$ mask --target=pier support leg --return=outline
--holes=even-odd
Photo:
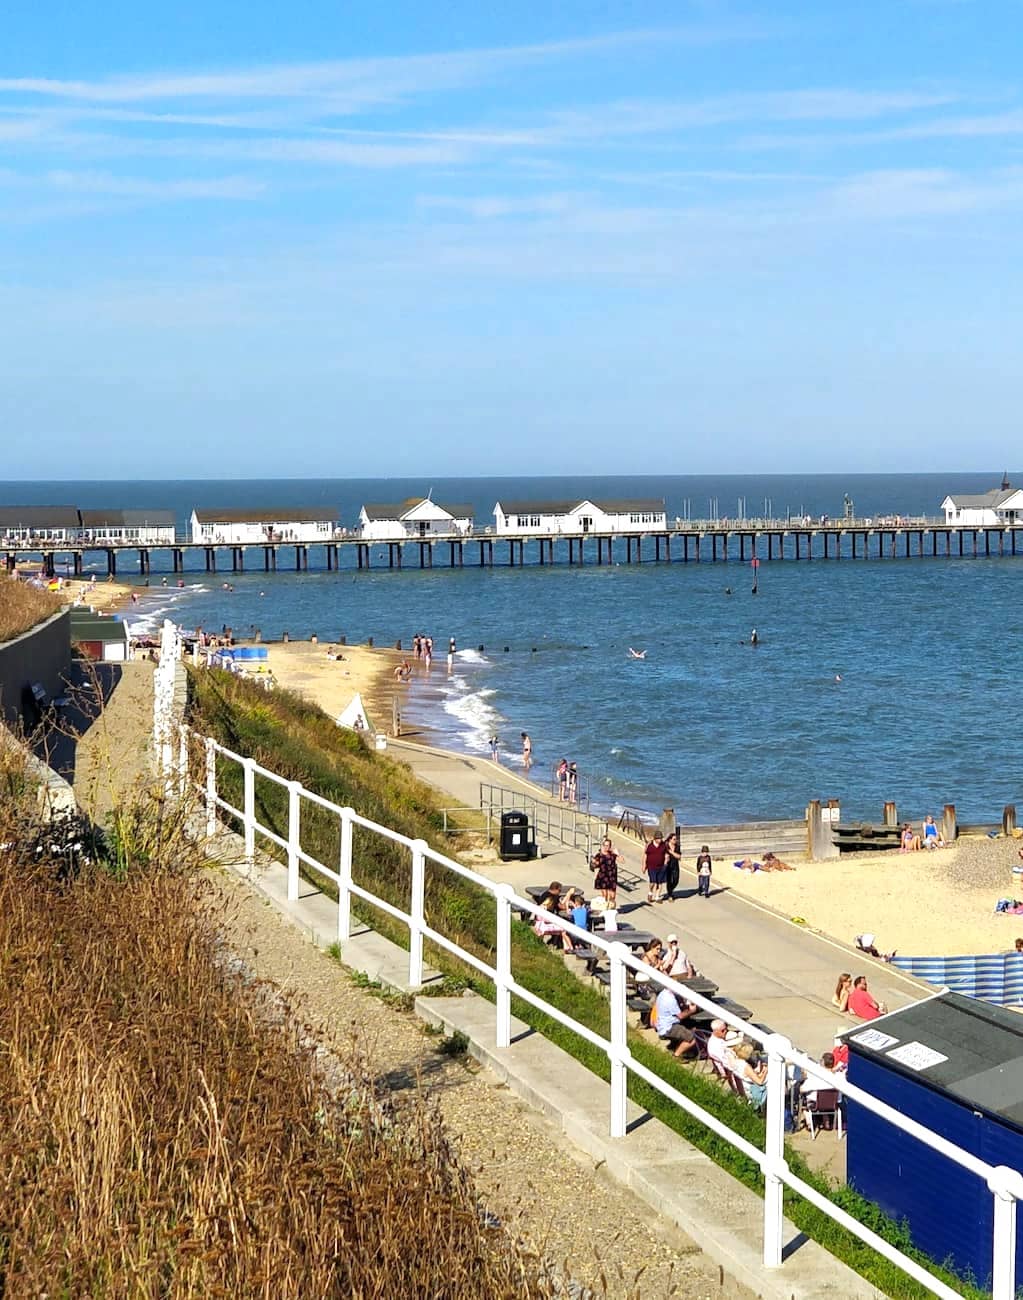
[[[83,556],[81,552],[76,552],[73,557],[74,574],[76,577],[81,576],[83,569]]]
[[[108,574],[114,575],[117,571],[116,558],[116,553],[114,549],[107,549],[107,556]]]
[[[515,561],[514,541],[509,539],[508,548],[509,553],[508,560],[509,567],[514,567]]]
[[[683,563],[688,563],[689,559],[689,536],[685,533],[683,536]]]
[[[216,552],[214,547],[205,547],[205,568],[207,572],[216,572]]]
[[[172,549],[172,567],[174,573],[179,573],[183,571],[183,551],[179,548]]]

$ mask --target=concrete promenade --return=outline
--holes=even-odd
[[[645,887],[619,892],[619,915],[639,929],[649,930],[663,938],[675,932],[695,965],[720,985],[720,992],[752,1009],[754,1022],[786,1035],[798,1047],[815,1057],[832,1046],[835,1033],[856,1023],[838,1013],[830,1001],[839,970],[867,974],[873,995],[893,1010],[934,992],[933,988],[828,937],[809,930],[727,889],[732,863],[716,862],[712,897],[706,900],[696,896],[696,873],[684,867],[675,900],[663,904],[647,905]],[[541,800],[548,798],[543,788],[514,770],[491,761],[389,738],[388,753],[407,764],[425,781],[458,803],[478,808],[480,781],[519,791]],[[581,851],[551,846],[551,854],[540,861],[473,865],[483,876],[512,884],[519,893],[526,884],[548,883],[552,878],[592,891],[592,875]],[[642,848],[637,839],[612,831],[613,842],[628,870],[642,874]],[[825,875],[826,862],[813,868]]]

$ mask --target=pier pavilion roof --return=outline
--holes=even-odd
[[[13,506],[0,508],[0,528],[79,528],[79,510],[70,506],[38,506],[30,507]]]
[[[80,511],[82,527],[100,527],[109,526],[120,527],[159,526],[172,526],[176,523],[174,511],[165,509],[94,509]]]
[[[196,507],[193,512],[196,519],[204,523],[252,523],[269,524],[281,522],[334,522],[338,516],[338,510],[329,506],[311,508],[288,506],[271,509],[235,508],[218,508]]]
[[[609,514],[616,514],[639,511],[644,512],[659,512],[664,510],[664,499],[585,499],[546,501],[526,501],[514,500],[497,503],[505,514],[524,514],[567,515],[587,504],[591,505]]]
[[[428,498],[412,498],[398,504],[364,504],[362,510],[368,520],[391,521],[400,521],[412,515],[416,509],[428,502],[437,509],[454,518],[463,519],[472,519],[474,512],[473,507],[465,504],[451,505],[433,501]]]
[[[956,494],[948,496],[945,500],[959,508],[995,510],[1012,497],[1017,495],[1021,489],[1011,487],[995,489],[983,494],[963,495]]]

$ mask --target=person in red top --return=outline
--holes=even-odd
[[[887,1009],[884,1005],[877,1002],[868,990],[866,977],[861,975],[854,980],[852,989],[848,998],[848,1010],[859,1019],[866,1020],[872,1020],[886,1013]]]
[[[648,903],[665,901],[666,885],[666,866],[668,854],[667,847],[660,833],[656,832],[645,848],[645,869],[649,877]]]

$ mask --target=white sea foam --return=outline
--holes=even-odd
[[[469,648],[456,651],[455,658],[467,663],[478,664],[486,664],[490,662],[485,655],[474,649]]]
[[[460,724],[458,735],[468,748],[482,752],[488,748],[490,736],[494,734],[505,720],[498,710],[488,703],[481,692],[473,692],[464,689],[450,692],[443,705],[443,710]]]

